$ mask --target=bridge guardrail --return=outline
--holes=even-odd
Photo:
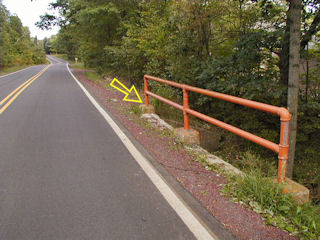
[[[258,144],[275,152],[278,154],[278,182],[282,183],[285,181],[286,167],[288,159],[289,145],[289,122],[291,118],[289,111],[285,108],[262,103],[237,97],[225,94],[178,83],[148,75],[144,75],[144,88],[145,102],[146,106],[149,106],[149,96],[153,97],[174,107],[183,111],[184,117],[184,129],[189,130],[190,128],[190,121],[189,116],[190,114],[205,121],[213,124]],[[278,144],[272,142],[226,123],[189,108],[189,91],[209,96],[215,98],[252,108],[280,116],[281,123],[280,132],[280,143]],[[149,90],[149,80],[151,80],[166,84],[183,90],[183,105],[179,104],[154,93]]]

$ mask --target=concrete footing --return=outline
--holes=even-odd
[[[154,105],[153,107],[152,105],[146,106],[145,104],[141,104],[139,107],[141,110],[143,115],[144,114],[151,114],[155,113]]]
[[[292,195],[294,199],[296,204],[298,205],[309,202],[309,197],[310,193],[309,189],[302,185],[288,178],[286,178],[284,183],[283,184],[283,193]]]
[[[185,130],[187,129],[181,128],[177,128],[174,130],[174,134],[184,142],[184,143],[189,144],[193,144],[200,145],[200,133],[197,131],[193,129]]]

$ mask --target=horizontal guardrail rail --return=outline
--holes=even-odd
[[[289,148],[289,122],[291,118],[289,111],[285,108],[266,104],[233,96],[195,87],[163,79],[148,75],[144,75],[144,88],[145,102],[146,106],[149,106],[149,96],[153,97],[174,107],[183,111],[184,117],[184,129],[189,130],[190,128],[190,123],[189,114],[199,118],[240,136],[246,139],[256,143],[277,153],[279,161],[278,164],[278,182],[283,183],[285,179]],[[238,128],[201,113],[189,108],[189,93],[190,91],[215,98],[252,108],[280,116],[281,123],[280,132],[280,143],[277,144]],[[179,104],[154,93],[149,90],[149,80],[151,80],[166,84],[183,90],[183,105]]]

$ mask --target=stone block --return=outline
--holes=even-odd
[[[165,130],[163,129],[167,129],[171,131],[175,130],[173,128],[173,127],[160,118],[158,115],[153,113],[154,114],[142,114],[141,117],[142,118],[146,119],[154,126],[160,129]]]
[[[191,129],[187,130],[183,128],[176,128],[174,131],[174,133],[177,137],[181,139],[181,141],[187,144],[195,144],[200,145],[200,134],[197,130]]]
[[[143,114],[151,114],[155,113],[154,105],[153,107],[152,105],[146,106],[145,104],[141,104],[139,107],[141,110]]]
[[[309,197],[310,193],[309,189],[302,185],[288,178],[286,178],[284,183],[283,184],[283,193],[286,194],[290,194],[292,195],[294,199],[296,204],[298,205],[309,202]]]

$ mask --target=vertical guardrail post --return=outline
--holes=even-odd
[[[186,109],[189,109],[189,96],[188,92],[185,88],[185,86],[183,86],[183,106],[184,122],[184,128],[185,130],[189,130],[190,128],[190,122],[188,112],[187,114]]]
[[[149,106],[149,97],[147,93],[148,90],[149,92],[149,87],[147,78],[144,76],[144,89],[145,101],[145,105],[148,106]]]
[[[285,180],[287,164],[289,152],[289,122],[291,118],[290,114],[288,110],[284,108],[281,108],[280,116],[281,120],[281,126],[279,150],[278,159],[279,159],[278,174],[278,182],[282,184]]]

